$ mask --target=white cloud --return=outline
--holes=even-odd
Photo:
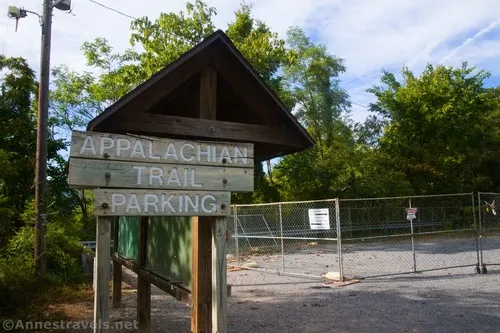
[[[376,0],[249,0],[255,16],[268,24],[283,37],[289,25],[300,25],[326,44],[331,52],[346,60],[348,72],[342,76],[342,82],[351,95],[354,102],[366,105],[374,99],[364,90],[378,82],[382,68],[397,71],[405,64],[419,72],[427,62],[437,63],[441,60],[448,64],[458,64],[464,59],[500,75],[500,65],[495,62],[500,54],[500,33],[493,40],[488,35],[499,30],[497,25],[500,14],[500,0]],[[83,42],[99,37],[106,37],[118,52],[128,47],[130,19],[105,9],[87,0],[73,0],[75,17],[55,10],[54,14],[52,60],[53,65],[66,64],[76,70],[83,70],[86,64],[79,48]],[[8,55],[25,57],[34,68],[39,68],[40,28],[36,17],[32,15],[20,21],[18,33],[14,33],[15,21],[9,21],[5,15],[0,15],[0,38],[6,36],[6,40],[0,39],[0,46]],[[160,12],[176,12],[185,8],[185,0],[158,1],[154,0],[99,0],[104,4],[136,17],[146,15],[153,19],[157,18]],[[212,0],[207,3],[217,8],[218,14],[214,21],[218,27],[224,29],[241,2],[233,0]],[[0,8],[7,9],[8,5],[21,5],[28,9],[41,12],[41,0],[0,0]],[[361,120],[367,115],[364,108],[353,106],[353,119]]]

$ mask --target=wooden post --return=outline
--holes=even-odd
[[[212,287],[211,274],[211,223],[212,217],[192,217],[192,279],[191,283],[192,301],[191,328],[191,332],[196,333],[206,333],[211,332],[211,291]]]
[[[99,216],[97,220],[96,247],[95,281],[94,324],[94,333],[99,333],[104,331],[104,323],[109,323],[109,275],[110,253],[110,227],[114,217],[109,217]]]
[[[151,332],[151,285],[149,281],[140,276],[140,269],[146,266],[147,260],[147,242],[148,222],[149,218],[147,216],[139,217],[138,230],[138,253],[137,264],[139,268],[139,272],[137,276],[137,310],[138,332],[143,333],[147,333]]]
[[[209,217],[192,217],[192,279],[191,283],[192,301],[191,328],[191,332],[196,333],[207,333],[212,331],[212,318],[211,314],[212,306],[212,265],[211,260],[212,240],[212,225],[215,218]],[[213,68],[209,67],[201,71],[200,86],[200,101],[199,118],[212,120],[216,119],[217,74]]]
[[[226,238],[227,222],[225,217],[216,217],[212,226],[212,311],[212,333],[227,333],[227,324],[226,320],[227,314],[226,308],[227,292],[227,284],[226,277],[227,273],[226,250]]]
[[[121,308],[121,291],[122,269],[122,265],[113,259],[113,266],[112,273],[113,271],[112,292],[112,308]],[[113,246],[113,253],[118,253],[118,245],[119,217],[115,217],[114,220]]]

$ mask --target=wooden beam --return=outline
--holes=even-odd
[[[180,287],[175,283],[169,282],[157,274],[151,271],[147,270],[140,270],[139,275],[144,279],[148,281],[169,294],[178,300],[186,304],[187,305],[191,306],[191,296],[188,290],[184,288]]]
[[[201,119],[216,120],[216,111],[217,103],[216,99],[217,95],[217,72],[211,67],[207,67],[201,71],[200,84],[200,112],[199,116]]]
[[[125,258],[115,253],[113,256],[113,260],[137,274],[140,274],[142,279],[146,280],[160,289],[187,305],[191,306],[191,295],[190,290],[183,286],[176,283],[165,277],[153,272],[148,269],[139,269],[136,263],[131,260]]]
[[[147,333],[151,332],[151,284],[138,273],[137,282],[137,310],[138,332],[143,333]],[[140,269],[146,266],[147,260],[147,243],[148,223],[149,217],[140,217],[138,223],[139,230],[138,235],[138,253],[137,264]]]
[[[192,217],[192,273],[191,286],[192,303],[191,326],[191,333],[211,332],[211,310],[212,296],[211,292],[212,288],[211,273],[211,227],[212,217]]]
[[[109,274],[110,252],[110,228],[113,221],[113,217],[98,217],[97,220],[96,247],[95,281],[94,310],[94,333],[100,333],[105,331],[103,323],[109,323]]]
[[[192,118],[154,114],[127,114],[127,116],[110,124],[108,132],[111,128],[113,132],[126,133],[147,133],[150,135],[162,136],[175,135],[190,137],[202,137],[207,140],[211,139],[226,140],[242,142],[264,143],[295,147],[299,148],[305,145],[298,137],[282,126],[271,126],[247,124],[213,120]]]
[[[223,333],[227,333],[227,272],[226,249],[226,237],[227,225],[226,218],[216,217],[212,226],[212,332]]]
[[[261,119],[262,123],[278,125],[282,121],[271,108],[269,102],[263,99],[265,95],[256,91],[253,79],[245,70],[242,70],[243,65],[236,62],[232,57],[228,57],[225,52],[218,52],[214,66],[217,70],[220,76],[222,76],[233,89],[236,94],[241,97],[246,104],[252,108],[256,115]]]
[[[149,110],[179,87],[185,83],[206,65],[205,59],[213,57],[213,53],[209,48],[205,52],[205,57],[199,61],[187,61],[196,55],[198,46],[187,52],[190,53],[178,59],[164,69],[157,73],[109,107],[102,113],[90,121],[87,127],[88,130],[95,131],[103,126],[107,128],[112,123],[118,118],[120,118],[122,112],[145,112]],[[119,114],[114,115],[118,111]]]
[[[212,328],[211,318],[212,302],[211,244],[212,233],[211,228],[214,218],[212,217],[192,217],[192,277],[191,281],[192,289],[191,333],[206,333],[211,332]],[[216,118],[217,74],[213,68],[209,67],[202,70],[200,78],[200,99],[199,118],[194,121],[199,121],[205,119],[212,123]],[[193,127],[184,134],[196,135]],[[214,132],[209,127],[207,132]]]
[[[121,291],[122,269],[122,265],[117,262],[113,260],[113,266],[112,271],[113,275],[112,288],[112,308],[121,308]],[[118,249],[119,221],[119,217],[115,217],[114,220],[113,244],[114,249],[113,253],[118,253]]]
[[[114,254],[113,255],[113,261],[115,261],[126,268],[127,268],[137,274],[138,274],[139,270],[138,264],[129,259],[125,258],[120,255],[116,253]]]

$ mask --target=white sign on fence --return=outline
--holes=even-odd
[[[329,209],[327,208],[325,209],[309,209],[308,214],[309,212],[309,218],[310,228],[313,230],[330,230]]]
[[[407,220],[412,220],[416,218],[417,208],[406,208],[407,216]]]

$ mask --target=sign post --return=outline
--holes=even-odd
[[[115,253],[113,260],[140,273],[139,278],[154,284],[180,300],[191,297],[191,332],[226,332],[226,282],[225,239],[220,231],[226,228],[225,216],[228,212],[228,198],[231,192],[253,192],[253,162],[259,162],[312,148],[316,142],[239,51],[224,32],[218,30],[121,98],[89,122],[86,129],[91,132],[75,136],[70,172],[71,181],[76,188],[100,188],[98,193],[100,207],[96,213],[102,216],[125,213],[145,216],[165,214],[191,214],[192,265],[191,274],[191,290],[175,285]],[[139,316],[139,332],[145,332],[151,327],[141,322],[141,318],[148,320],[147,316]],[[251,144],[226,143],[226,141],[247,142]],[[97,132],[112,133],[104,136]]]
[[[415,243],[414,236],[413,219],[415,219],[416,218],[417,208],[412,208],[411,205],[411,197],[409,200],[409,208],[406,208],[407,218],[410,222],[411,234],[412,250],[413,258],[413,266],[414,272],[417,272],[416,267],[416,262]]]
[[[195,247],[199,247],[201,243],[206,243],[208,251],[203,246],[203,256],[212,253],[213,257],[208,260],[207,268],[211,268],[212,274],[202,277],[201,281],[209,280],[207,293],[213,299],[211,308],[205,310],[204,316],[208,315],[217,332],[225,332],[226,274],[225,242],[226,226],[225,217],[230,214],[230,192],[253,191],[253,171],[254,165],[253,144],[194,141],[102,133],[73,131],[71,145],[68,183],[71,188],[94,188],[94,214],[98,217],[95,312],[94,323],[105,323],[109,321],[109,307],[107,283],[109,279],[109,257],[110,227],[114,216],[141,216],[139,225],[138,290],[139,332],[150,332],[150,295],[150,283],[141,277],[140,268],[146,265],[147,216],[195,216],[200,225],[199,230],[209,227]],[[95,332],[101,332],[103,325],[96,325]]]

